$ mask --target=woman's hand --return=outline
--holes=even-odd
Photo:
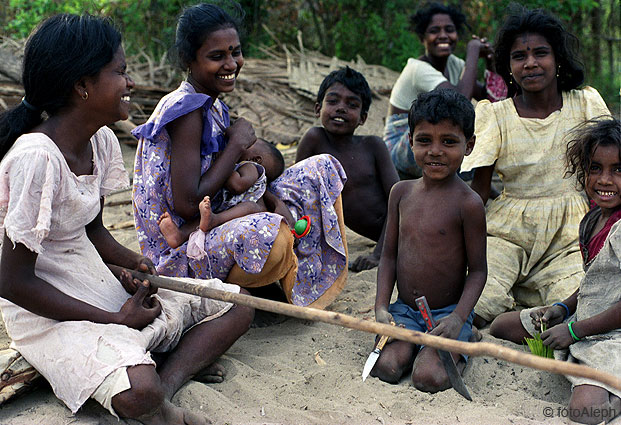
[[[157,272],[154,265],[150,259],[144,256],[140,256],[137,260],[137,263],[133,270],[135,270],[153,275],[157,275]]]
[[[136,279],[134,283],[137,287],[133,296],[127,300],[116,315],[117,320],[115,322],[132,328],[140,330],[151,323],[161,312],[161,305],[157,299],[149,295],[151,284],[146,280],[141,282]]]
[[[544,345],[551,347],[553,349],[562,349],[566,348],[574,342],[574,340],[571,335],[567,324],[562,323],[552,327],[541,334],[541,338]]]
[[[245,150],[251,147],[256,142],[257,138],[251,123],[247,120],[243,118],[238,118],[231,126],[226,129],[225,135],[229,140],[228,144],[236,147],[241,150]]]
[[[486,37],[480,38],[476,35],[472,35],[472,39],[468,43],[467,48],[478,49],[478,54],[479,58],[486,59],[488,62],[493,59],[493,50]]]
[[[121,272],[119,279],[124,289],[131,295],[135,294],[142,284],[139,279],[133,278],[132,274],[128,270],[124,269]],[[149,291],[147,295],[149,296],[153,295],[157,292],[157,288],[149,284]],[[138,271],[147,272],[142,270]]]

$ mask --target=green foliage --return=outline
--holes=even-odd
[[[397,71],[401,70],[409,57],[419,57],[423,52],[423,47],[410,26],[409,18],[423,2],[406,0],[238,0],[246,12],[244,50],[247,56],[261,54],[257,46],[263,44],[288,44],[297,46],[300,32],[305,47],[347,60],[355,59],[359,56],[368,63],[380,64]],[[23,38],[44,18],[61,12],[98,14],[111,17],[123,33],[126,49],[130,55],[143,51],[156,57],[164,53],[173,43],[176,18],[183,8],[201,0],[28,0],[8,0],[8,5],[0,5],[0,20],[6,37]],[[560,17],[580,40],[587,71],[587,84],[595,86],[607,101],[612,111],[618,111],[621,74],[618,70],[620,45],[621,34],[620,7],[618,0],[520,0],[520,4],[529,8],[543,8]],[[465,52],[465,42],[472,34],[493,39],[509,8],[510,2],[505,0],[448,0],[463,10],[470,28],[457,48],[456,55],[463,57]]]
[[[5,13],[5,35],[16,38],[25,38],[37,24],[47,17],[60,13],[72,13],[76,14],[87,13],[111,17],[123,34],[127,50],[131,53],[137,53],[142,50],[146,51],[152,54],[161,54],[169,48],[174,36],[174,28],[177,16],[185,5],[192,4],[191,0],[31,0],[27,2],[20,0],[9,0],[8,9]]]
[[[543,344],[540,333],[535,333],[534,338],[524,338],[532,354],[542,357],[549,358],[554,358],[553,354],[554,350],[550,347]],[[542,323],[541,333],[545,331],[545,328]]]

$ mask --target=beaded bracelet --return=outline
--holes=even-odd
[[[577,337],[572,328],[572,325],[576,322],[574,321],[570,321],[568,324],[568,328],[571,335],[575,342],[580,341],[580,339],[581,338]]]
[[[558,305],[564,307],[566,314],[563,320],[563,321],[567,319],[569,317],[570,313],[570,311],[567,305],[561,302],[557,302],[553,304],[553,306],[557,306]]]

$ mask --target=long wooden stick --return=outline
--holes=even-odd
[[[525,366],[554,373],[587,378],[603,383],[611,387],[621,390],[621,379],[612,375],[584,365],[544,358],[491,343],[483,342],[471,343],[454,340],[376,322],[356,318],[339,313],[298,306],[242,294],[228,292],[207,287],[202,285],[160,276],[155,276],[139,272],[131,271],[135,277],[142,280],[147,279],[155,287],[191,294],[247,306],[271,312],[308,320],[319,321],[375,334],[384,335],[420,345],[424,345],[447,351],[466,354],[470,356],[488,356]]]

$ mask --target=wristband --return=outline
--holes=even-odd
[[[568,328],[571,335],[575,342],[580,341],[580,338],[577,337],[572,328],[572,326],[575,322],[576,321],[572,321],[568,323]]]
[[[567,305],[561,302],[557,302],[553,304],[553,306],[557,306],[558,305],[564,307],[564,308],[566,312],[565,316],[563,320],[563,321],[567,319],[570,315],[570,311]]]

